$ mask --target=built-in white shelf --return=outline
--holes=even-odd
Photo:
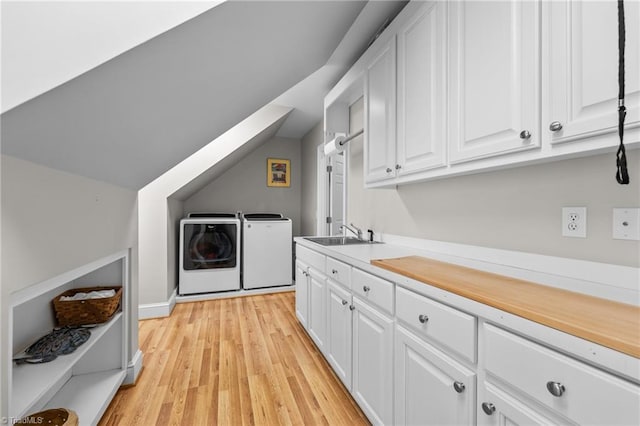
[[[18,291],[11,295],[9,322],[10,355],[10,370],[7,400],[3,401],[11,418],[17,419],[48,408],[69,408],[77,413],[80,425],[96,425],[127,375],[127,357],[129,281],[129,250],[124,250],[33,286]],[[16,364],[11,360],[24,354],[24,350],[38,339],[51,331],[56,325],[52,301],[54,297],[69,289],[97,286],[117,286],[123,286],[120,308],[108,322],[91,328],[91,338],[70,354],[58,356],[54,361],[40,364]]]

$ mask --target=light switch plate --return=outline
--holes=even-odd
[[[613,208],[613,239],[636,240],[640,241],[640,208]]]

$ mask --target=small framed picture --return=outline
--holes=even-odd
[[[291,175],[290,164],[290,160],[283,159],[267,158],[267,187],[290,187],[290,179]]]

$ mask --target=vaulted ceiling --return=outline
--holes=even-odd
[[[191,19],[38,96],[2,113],[2,153],[76,174],[134,189],[139,189],[278,96],[289,93],[289,98],[318,97],[318,90],[309,92],[309,85],[321,86],[320,93],[342,73],[333,65],[333,74],[326,69],[327,62],[361,13],[366,1],[227,1]],[[375,31],[389,15],[395,16],[404,2],[371,2],[377,12],[362,22],[346,57],[355,60]],[[289,126],[289,136],[300,136],[309,129],[310,120],[304,112],[305,124]],[[319,83],[318,75],[330,74]]]

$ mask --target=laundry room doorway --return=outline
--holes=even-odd
[[[316,232],[317,235],[342,235],[340,227],[344,224],[344,220],[346,215],[347,202],[346,191],[347,170],[348,150],[336,155],[328,156],[324,155],[324,145],[319,145],[317,152],[317,181],[318,185],[317,192],[318,196],[317,203],[318,208],[316,216],[317,217]]]

